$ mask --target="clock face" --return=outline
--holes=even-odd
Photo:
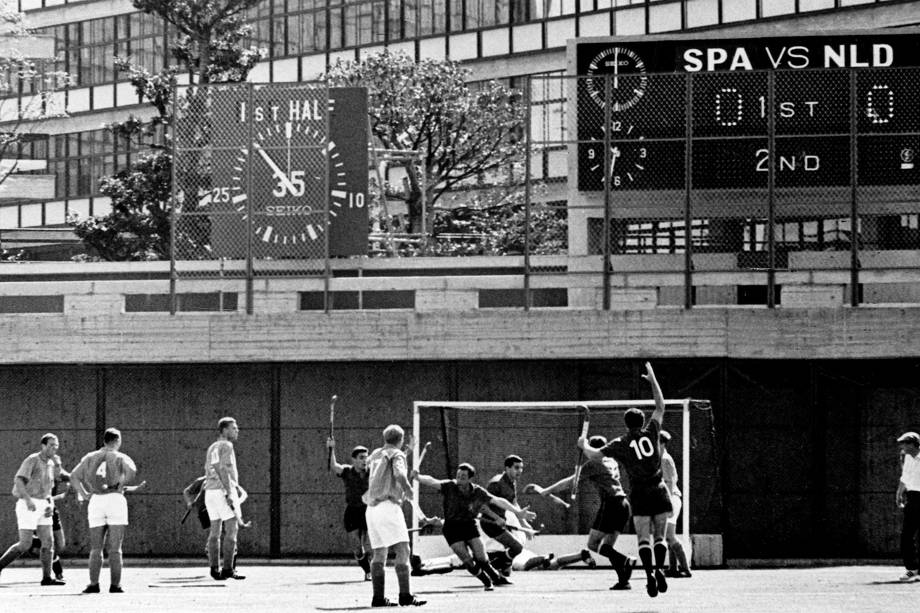
[[[643,174],[652,161],[649,149],[643,136],[637,132],[633,125],[615,121],[611,125],[608,153],[604,151],[606,139],[585,143],[582,153],[582,163],[592,183],[603,186],[604,182],[609,182],[610,189],[635,189],[640,185]]]
[[[251,94],[247,91],[215,99],[212,189],[199,201],[215,213],[212,222],[212,245],[222,257],[243,257],[250,246],[257,257],[314,258],[329,255],[358,255],[366,253],[368,225],[367,198],[366,90],[359,88],[322,88],[311,86],[254,85]]]
[[[286,121],[260,126],[250,147],[242,147],[236,158],[229,188],[229,196],[244,221],[253,204],[253,231],[257,239],[265,243],[288,245],[324,240],[326,195],[324,178],[325,162],[324,157],[328,157],[331,181],[328,187],[329,223],[334,223],[339,211],[348,206],[364,206],[364,194],[350,191],[344,165],[334,141],[329,140],[327,146],[319,129],[302,122]],[[251,183],[246,171],[247,167],[252,175]]]
[[[648,86],[648,78],[645,64],[638,54],[627,48],[616,46],[600,52],[588,63],[587,76],[609,76],[609,78],[588,79],[588,87],[591,98],[601,106],[605,106],[609,100],[611,111],[616,112],[626,110],[638,103],[645,94]],[[605,91],[609,81],[609,92]]]

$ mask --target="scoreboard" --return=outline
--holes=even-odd
[[[614,191],[760,189],[768,189],[771,170],[775,188],[846,187],[855,181],[858,186],[920,186],[920,58],[920,33],[870,32],[731,39],[673,37],[582,39],[571,42],[572,62],[576,75],[577,182],[579,191]]]

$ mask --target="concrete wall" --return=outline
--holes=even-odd
[[[410,425],[412,400],[577,400],[646,398],[649,390],[640,376],[641,360],[605,360],[560,360],[404,361],[227,364],[0,366],[0,443],[0,474],[11,480],[19,464],[47,430],[60,434],[65,465],[72,468],[82,454],[94,448],[103,427],[116,426],[124,431],[124,450],[135,458],[149,489],[130,498],[132,526],[125,546],[128,555],[201,555],[205,535],[191,520],[181,527],[181,488],[202,470],[204,449],[215,437],[213,426],[222,415],[236,415],[242,429],[237,449],[242,481],[252,495],[245,509],[256,528],[242,532],[242,555],[341,555],[348,547],[341,529],[342,483],[325,469],[329,397],[337,393],[336,434],[342,459],[354,444],[377,445],[382,427],[392,422]],[[801,360],[655,359],[666,396],[711,398],[713,411],[694,411],[691,423],[691,532],[723,535],[725,558],[814,557],[891,557],[897,553],[898,514],[892,503],[898,474],[895,438],[903,430],[920,428],[914,409],[920,394],[917,359],[837,361]],[[577,416],[460,413],[429,411],[423,418],[421,438],[434,442],[424,470],[443,478],[458,461],[472,461],[480,471],[480,481],[497,472],[506,453],[518,453],[526,459],[524,481],[546,484],[570,474],[578,458],[573,445],[580,424]],[[586,529],[597,502],[586,489],[570,512],[527,497],[551,533]],[[73,554],[87,553],[85,518],[72,499],[62,505]],[[591,429],[611,436],[623,431],[617,414],[596,415]],[[15,539],[12,497],[0,511],[7,540]],[[441,510],[437,494],[424,494],[420,502],[430,514]],[[679,421],[669,413],[665,426],[680,437]]]

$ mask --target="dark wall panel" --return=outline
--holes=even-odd
[[[124,450],[135,458],[150,489],[130,497],[131,525],[125,547],[128,555],[201,555],[205,535],[192,517],[182,526],[181,488],[202,471],[205,448],[214,440],[216,420],[227,414],[237,417],[242,428],[237,450],[243,484],[253,497],[243,510],[257,528],[241,533],[241,555],[346,555],[348,544],[340,525],[344,502],[342,482],[326,470],[329,398],[337,393],[336,430],[340,460],[346,460],[353,445],[378,446],[382,428],[393,421],[411,427],[412,400],[569,400],[649,398],[640,360],[318,363],[75,367],[18,366],[0,368],[0,480],[8,484],[23,458],[38,449],[40,435],[48,431],[59,433],[65,466],[72,468],[81,455],[94,448],[103,428],[112,424],[125,432]],[[857,361],[658,360],[654,362],[666,396],[711,399],[711,411],[694,410],[691,426],[691,493],[693,532],[723,532],[727,558],[896,556],[900,514],[892,503],[899,473],[895,436],[907,429],[920,430],[920,362],[913,360]],[[581,416],[484,415],[462,412],[429,410],[423,414],[421,440],[433,443],[423,471],[444,478],[459,461],[472,461],[480,471],[480,484],[499,471],[504,455],[517,452],[525,458],[524,482],[550,483],[571,473],[579,457],[574,445]],[[537,497],[525,496],[551,531],[585,526],[596,502],[587,490],[570,513]],[[86,555],[85,511],[69,499],[61,506],[71,539],[66,553]],[[619,414],[593,415],[591,430],[612,437],[623,432]],[[0,509],[7,540],[15,539],[12,497]],[[440,512],[440,497],[433,492],[422,495],[422,504],[428,512]],[[680,437],[679,415],[668,412],[665,427]],[[680,461],[679,443],[672,451]]]

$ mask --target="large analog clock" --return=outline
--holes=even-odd
[[[359,88],[325,88],[298,86],[255,85],[251,93],[243,92],[219,101],[221,105],[214,115],[215,136],[212,188],[206,196],[215,214],[212,223],[212,245],[224,258],[245,255],[249,244],[257,257],[310,258],[323,257],[328,243],[330,255],[359,255],[367,252],[367,183],[366,90]]]
[[[636,189],[641,183],[642,176],[648,166],[652,161],[645,138],[630,124],[614,121],[611,130],[610,140],[605,139],[584,143],[581,163],[585,173],[579,183],[586,182],[602,187],[609,180],[610,189]],[[605,142],[609,142],[609,152],[604,152]]]
[[[598,53],[589,63],[586,71],[588,76],[605,78],[588,79],[589,93],[593,100],[604,107],[609,101],[611,111],[615,112],[627,110],[637,104],[645,94],[648,84],[648,78],[645,65],[641,57],[631,49],[619,46],[613,46]],[[609,79],[609,95],[605,84]]]
[[[303,122],[285,121],[269,124],[255,131],[255,137],[249,147],[243,147],[235,159],[234,171],[227,194],[244,221],[252,205],[255,237],[265,243],[292,245],[323,240],[325,231],[325,202],[328,195],[330,224],[334,223],[340,211],[346,208],[364,207],[365,201],[364,193],[350,190],[347,173],[335,142],[329,139],[327,146],[320,131]],[[328,193],[324,192],[324,157],[328,157],[330,180]]]

